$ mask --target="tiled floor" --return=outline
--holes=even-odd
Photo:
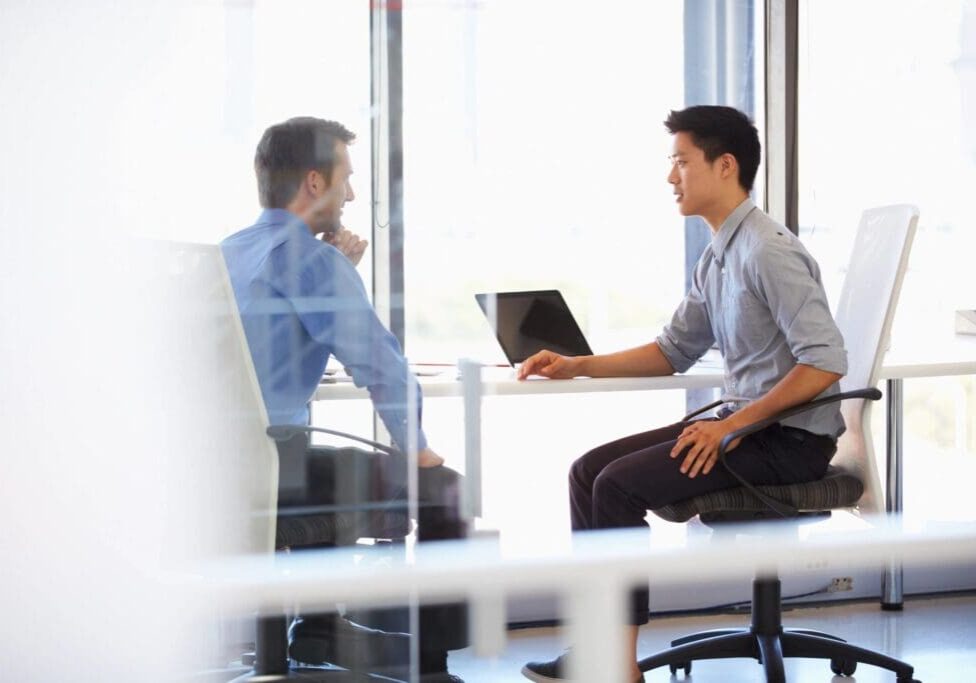
[[[876,601],[844,603],[821,607],[792,609],[784,613],[784,626],[811,628],[834,634],[862,647],[880,651],[908,662],[915,667],[915,677],[924,683],[976,682],[976,594],[907,599],[903,612],[882,612]],[[502,683],[526,681],[519,673],[524,662],[535,659],[547,659],[562,652],[563,644],[558,629],[541,628],[510,631],[506,650],[495,659],[477,659],[470,649],[452,653],[449,668],[469,683]],[[748,615],[713,615],[705,616],[656,618],[641,630],[639,649],[643,656],[668,647],[670,639],[687,633],[714,628],[744,626],[748,621]],[[761,667],[753,659],[697,661],[692,674],[686,680],[680,674],[673,680],[667,669],[656,669],[646,676],[647,683],[685,680],[690,683],[760,683],[764,680]],[[787,681],[805,683],[894,683],[895,674],[862,664],[852,678],[835,677],[824,660],[787,660]]]

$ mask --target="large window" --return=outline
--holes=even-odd
[[[369,7],[367,3],[262,0],[215,2],[186,1],[126,7],[103,1],[45,9],[22,6],[10,11],[9,25],[16,27],[33,26],[34,39],[18,36],[5,46],[5,78],[11,90],[31,93],[34,129],[48,131],[31,142],[31,157],[80,169],[72,183],[86,203],[101,209],[98,226],[159,238],[212,243],[254,221],[259,209],[252,165],[255,146],[265,127],[293,116],[311,115],[340,120],[359,134],[359,142],[351,148],[360,198],[345,211],[350,228],[368,235],[370,222],[369,180],[370,174]],[[38,74],[45,74],[44,100],[36,97]],[[98,17],[98,29],[71,31],[69,26],[85,26]],[[66,212],[77,214],[78,202],[64,202]],[[62,48],[29,51],[48,42]]]
[[[704,3],[615,1],[592,3],[491,0],[484,2],[424,2],[403,6],[404,179],[406,351],[412,362],[452,362],[463,356],[497,364],[505,359],[474,299],[475,292],[560,288],[595,352],[612,351],[653,341],[685,292],[686,220],[677,213],[668,177],[671,139],[662,123],[669,111],[694,103],[732,104],[754,112],[763,89],[755,86],[757,18],[752,2],[730,0]],[[484,403],[483,453],[486,525],[502,530],[502,543],[536,545],[569,541],[565,477],[570,461],[597,444],[679,418],[685,412],[684,392],[636,394],[489,398]],[[433,445],[455,465],[460,465],[464,423],[457,402],[427,399],[423,423]]]
[[[683,289],[683,224],[665,180],[670,139],[661,123],[669,109],[683,106],[682,2],[555,3],[495,0],[483,3],[430,3],[408,6],[404,14],[404,78],[407,352],[415,360],[451,360],[468,355],[492,361],[504,360],[472,297],[478,291],[561,288],[597,351],[646,341],[666,318]]]
[[[866,207],[907,202],[920,208],[920,222],[893,329],[893,348],[899,350],[932,338],[952,337],[954,310],[976,306],[976,280],[973,275],[973,225],[971,197],[976,180],[976,1],[956,0],[935,3],[909,0],[893,4],[879,0],[851,3],[834,0],[808,0],[800,5],[799,157],[800,161],[800,235],[822,264],[830,295],[837,296],[859,216]],[[968,500],[968,489],[953,489],[953,482],[968,482],[976,472],[976,381],[970,377],[905,381],[906,515],[934,519],[972,519],[973,509],[954,502]]]

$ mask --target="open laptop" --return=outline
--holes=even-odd
[[[484,293],[475,294],[475,298],[489,322],[509,363],[514,367],[536,352],[546,349],[568,356],[591,355],[592,351],[563,297],[558,290],[535,290],[531,291]]]

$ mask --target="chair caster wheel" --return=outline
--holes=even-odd
[[[897,678],[896,683],[920,683],[922,682],[918,680],[913,678],[904,678],[901,677]]]
[[[692,661],[680,663],[675,663],[669,664],[669,669],[671,674],[673,675],[677,673],[679,669],[683,670],[684,675],[687,676],[691,673],[692,667]]]
[[[856,661],[844,659],[835,658],[831,659],[830,666],[832,671],[835,675],[852,676],[856,670],[857,665]]]

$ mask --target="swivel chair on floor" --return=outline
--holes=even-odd
[[[784,520],[794,524],[813,517],[828,517],[833,509],[860,507],[861,511],[880,512],[881,489],[871,441],[869,403],[882,397],[877,388],[884,354],[888,347],[891,325],[918,218],[917,208],[901,205],[868,210],[862,215],[836,316],[848,352],[849,372],[841,382],[841,394],[798,406],[724,437],[719,450],[719,462],[738,479],[725,462],[724,453],[731,442],[787,417],[829,402],[844,400],[841,409],[847,429],[825,477],[819,481],[782,486],[753,486],[739,478],[743,486],[696,497],[653,511],[660,518],[680,523],[696,517],[714,529],[723,523],[756,520]],[[781,621],[780,581],[776,573],[757,575],[753,582],[752,623],[748,629],[722,629],[693,634],[671,641],[672,648],[640,660],[639,665],[643,671],[667,665],[674,674],[680,669],[689,674],[694,660],[745,657],[757,659],[764,666],[767,683],[785,682],[783,657],[828,658],[833,673],[850,677],[860,662],[895,671],[898,683],[915,683],[912,666],[885,655],[857,647],[833,635],[802,629],[783,629]],[[686,419],[721,405],[721,400],[689,415]]]

